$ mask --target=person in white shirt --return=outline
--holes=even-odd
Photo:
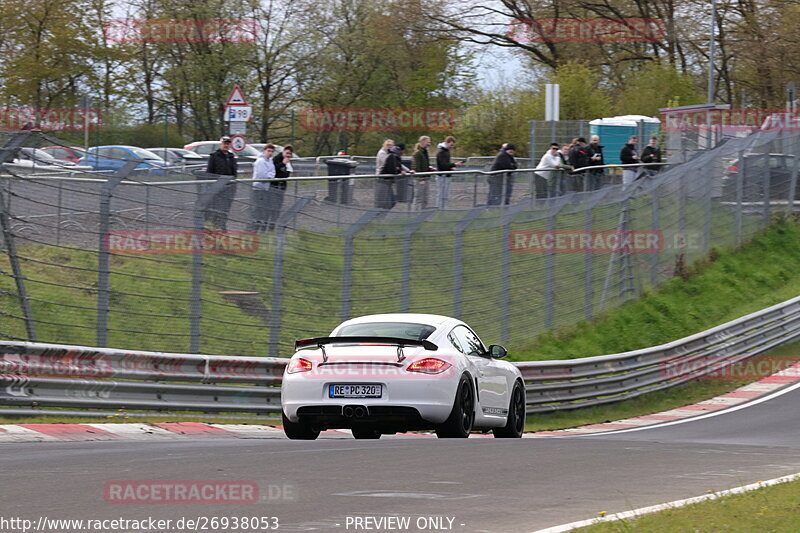
[[[559,144],[554,142],[540,160],[537,169],[558,169],[562,168],[562,159],[559,154]],[[538,178],[543,179],[536,179],[536,189],[537,197],[547,197],[547,190],[553,190],[553,187],[548,187],[548,184],[553,183],[558,180],[559,175],[558,171],[551,170],[547,171],[536,172]]]
[[[269,193],[271,182],[266,182],[254,181],[252,186],[251,207],[251,216],[252,220],[249,230],[259,232],[266,232],[269,219]],[[276,171],[273,159],[275,148],[273,144],[266,144],[263,151],[259,156],[254,166],[253,176],[253,180],[268,179],[274,179],[276,176]]]

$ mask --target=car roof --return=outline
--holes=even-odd
[[[354,318],[343,322],[340,326],[345,324],[349,325],[352,324],[382,322],[403,322],[420,323],[429,325],[439,327],[452,323],[461,323],[460,320],[450,317],[432,314],[408,313],[392,313],[388,314],[380,314],[370,315]]]

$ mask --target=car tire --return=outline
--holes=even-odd
[[[524,432],[525,420],[525,391],[523,386],[518,382],[516,382],[512,391],[509,408],[507,423],[503,428],[493,428],[494,438],[521,438]]]
[[[287,437],[292,440],[316,440],[320,434],[320,430],[314,428],[309,424],[301,421],[297,422],[293,422],[287,418],[285,414],[282,413],[283,430]]]
[[[359,440],[376,439],[380,439],[381,433],[377,430],[373,428],[367,427],[357,427],[352,429],[352,433],[354,438]]]
[[[465,375],[461,378],[457,390],[452,411],[447,420],[435,430],[438,438],[467,438],[472,430],[475,418],[475,397],[471,379]]]

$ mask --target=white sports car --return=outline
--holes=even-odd
[[[503,346],[491,345],[487,349],[470,327],[458,319],[429,314],[384,314],[355,318],[342,323],[327,337],[296,341],[296,352],[287,365],[282,382],[283,429],[290,439],[315,440],[323,429],[350,428],[356,439],[377,439],[382,435],[413,430],[434,429],[438,437],[465,438],[474,430],[492,430],[495,437],[518,438],[522,436],[525,419],[525,389],[520,372],[513,364],[498,360],[508,354]]]

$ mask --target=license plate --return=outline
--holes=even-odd
[[[338,384],[334,385],[329,385],[329,398],[380,398],[382,395],[382,385],[378,384]]]

